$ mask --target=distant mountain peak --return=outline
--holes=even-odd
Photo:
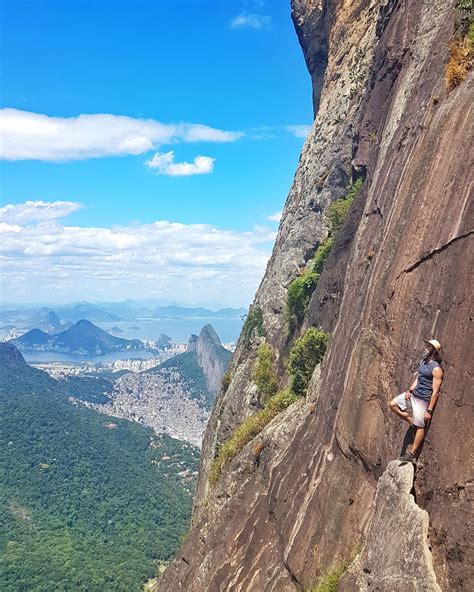
[[[196,351],[197,349],[198,336],[192,333],[189,339],[187,349],[186,351],[189,352]]]
[[[27,364],[24,358],[18,349],[13,343],[9,342],[0,342],[0,365],[2,369],[2,374],[6,367],[19,367],[17,368],[27,367]]]
[[[52,329],[59,329],[61,326],[61,322],[59,317],[56,313],[55,311],[51,310],[47,313],[46,318],[46,320]]]
[[[92,327],[100,330],[100,328],[95,325],[90,321],[86,319],[80,319],[72,326],[75,327]]]
[[[91,354],[100,355],[112,351],[123,349],[143,349],[143,343],[138,340],[131,340],[120,338],[110,334],[86,319],[81,319],[67,329],[54,335],[48,334],[39,329],[33,329],[20,337],[14,340],[14,343],[25,349],[40,347],[44,350],[62,351],[83,354]]]
[[[219,392],[222,380],[222,376],[227,368],[231,355],[229,351],[222,346],[220,338],[212,325],[208,324],[203,327],[195,344],[198,362],[203,371],[209,391],[215,396]]]
[[[218,345],[221,345],[221,341],[219,336],[211,324],[206,324],[201,330],[199,337],[200,340],[204,340],[207,339]]]

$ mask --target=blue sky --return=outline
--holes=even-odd
[[[264,270],[278,222],[267,219],[281,210],[291,183],[305,135],[312,120],[310,81],[291,21],[289,0],[258,1],[174,0],[30,1],[2,1],[2,143],[0,224],[7,235],[2,278],[4,300],[39,300],[54,291],[58,301],[162,297],[191,304],[245,305],[250,302]]]

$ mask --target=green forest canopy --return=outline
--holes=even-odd
[[[191,499],[198,463],[198,451],[190,445],[165,436],[158,437],[149,429],[125,420],[108,417],[70,403],[59,385],[43,373],[26,365],[18,370],[2,364],[0,399],[2,408],[1,445],[3,457],[1,502],[3,506],[0,544],[2,549],[0,587],[5,592],[97,591],[132,592],[141,590],[144,581],[155,575],[157,560],[167,560],[174,554],[187,527],[191,509]],[[177,474],[189,468],[189,476]]]

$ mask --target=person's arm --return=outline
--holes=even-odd
[[[436,367],[438,368],[433,369],[433,390],[427,410],[424,417],[425,421],[429,421],[436,406],[439,394],[443,379],[443,371],[440,367]]]
[[[417,385],[418,372],[417,374],[416,372],[415,378],[410,387],[405,393],[405,399],[408,400],[409,400],[415,389]]]

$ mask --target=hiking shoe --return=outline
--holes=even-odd
[[[416,462],[416,456],[410,452],[406,452],[405,454],[399,457],[399,460],[403,462],[411,462],[415,464]]]

